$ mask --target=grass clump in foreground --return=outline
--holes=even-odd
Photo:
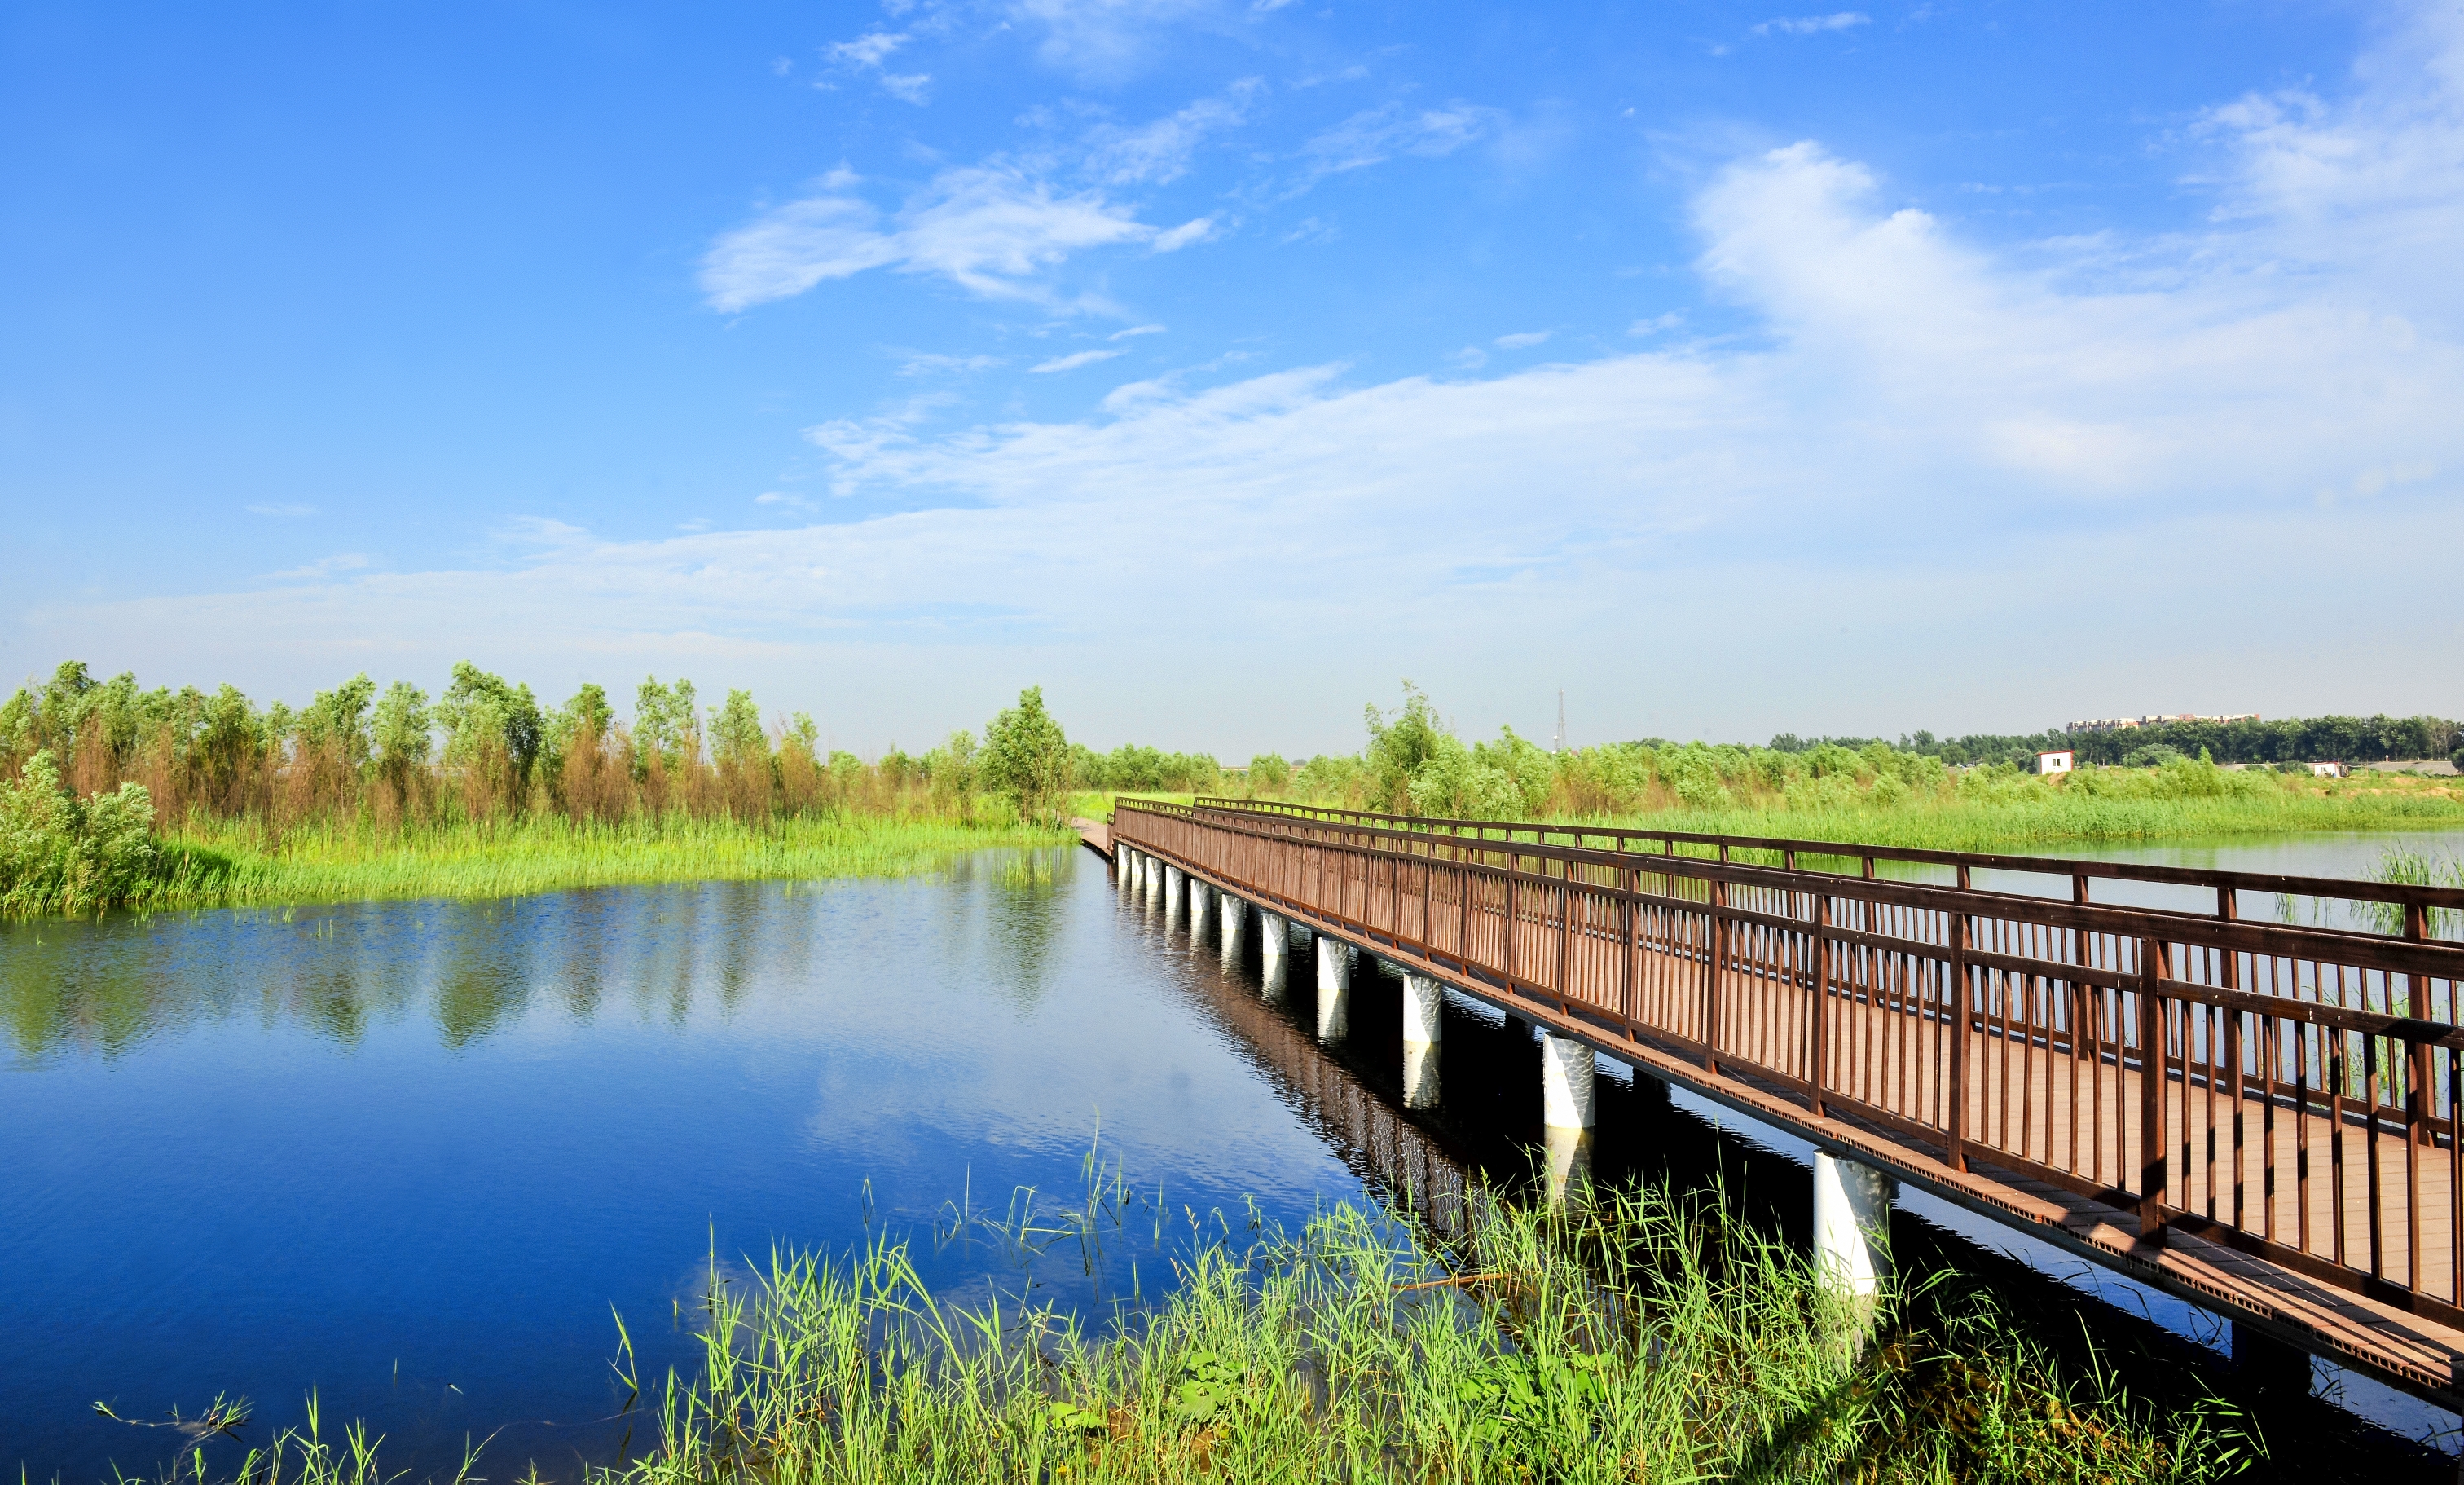
[[[1716,1207],[1640,1187],[1583,1199],[1555,1213],[1479,1200],[1468,1237],[1442,1253],[1412,1240],[1404,1225],[1343,1208],[1241,1250],[1224,1234],[1183,1252],[1172,1294],[1091,1335],[1058,1310],[953,1307],[928,1293],[899,1244],[884,1240],[844,1260],[779,1255],[754,1284],[713,1291],[700,1378],[668,1382],[656,1449],[608,1477],[635,1485],[770,1481],[1551,1480],[2195,1481],[2234,1474],[2255,1456],[2231,1407],[2211,1400],[2167,1414],[2132,1403],[2107,1377],[2064,1381],[2048,1350],[2019,1338],[1986,1292],[1946,1281],[1884,1298],[1860,1347],[1851,1309],[1824,1290],[1805,1258],[1721,1217]]]

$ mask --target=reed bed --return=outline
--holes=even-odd
[[[747,821],[725,816],[582,820],[540,814],[383,831],[356,821],[319,822],[279,832],[257,821],[195,816],[164,837],[165,867],[130,897],[129,905],[143,910],[276,905],[412,898],[486,898],[590,887],[687,881],[891,877],[929,874],[970,852],[998,847],[1046,847],[1075,841],[1072,832],[1033,825],[836,815]]]
[[[2193,1481],[2229,1476],[2257,1457],[2236,1413],[2212,1399],[2167,1413],[2134,1404],[2105,1374],[2071,1379],[1980,1290],[1949,1284],[1886,1295],[1869,1315],[1829,1294],[1803,1257],[1723,1217],[1717,1205],[1639,1186],[1580,1197],[1559,1210],[1480,1200],[1459,1241],[1428,1243],[1392,1215],[1331,1208],[1290,1237],[1220,1230],[1181,1252],[1168,1298],[1119,1312],[1097,1333],[1057,1309],[957,1308],[929,1292],[900,1243],[886,1238],[841,1259],[777,1254],[753,1282],[728,1285],[714,1263],[700,1377],[659,1389],[657,1445],[608,1477],[627,1485],[735,1485],[738,1482],[1332,1480],[1456,1481],[1829,1480]]]

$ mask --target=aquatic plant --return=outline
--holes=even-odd
[[[1181,1253],[1168,1298],[1120,1310],[1100,1332],[1053,1308],[957,1307],[929,1292],[901,1243],[885,1237],[842,1259],[778,1253],[753,1283],[731,1284],[714,1262],[699,1376],[659,1388],[660,1444],[618,1476],[629,1485],[711,1485],[737,1481],[1336,1479],[1400,1481],[1724,1479],[2191,1481],[2235,1474],[2256,1455],[2236,1413],[2211,1399],[2162,1416],[2132,1402],[2106,1374],[2066,1380],[2050,1355],[2018,1335],[1983,1291],[1889,1293],[1868,1322],[1824,1288],[1805,1258],[1724,1217],[1715,1204],[1639,1186],[1580,1196],[1560,1210],[1509,1206],[1483,1195],[1458,1241],[1432,1242],[1391,1214],[1331,1208],[1290,1237],[1264,1230],[1244,1246],[1227,1225]]]

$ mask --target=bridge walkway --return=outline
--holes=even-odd
[[[2032,867],[2079,878],[2074,901],[1805,870],[1803,859],[1868,848],[1684,837],[1731,859],[1677,854],[1678,837],[1560,845],[1496,822],[1438,822],[1203,800],[1188,806],[1121,800],[1104,842],[1150,853],[1218,887],[1840,1154],[2450,1408],[2464,1404],[2455,1367],[2464,1351],[2464,1268],[2454,1237],[2464,1223],[2464,1032],[2455,1026],[2464,947],[2427,939],[2429,913],[2464,907],[2464,892],[2189,873],[2218,892],[2218,917],[2088,902],[2087,877],[2172,871],[2044,859]],[[2241,891],[2292,889],[2394,903],[2409,933],[2396,937],[2244,921],[2232,913]],[[2027,858],[1876,852],[2000,869]]]

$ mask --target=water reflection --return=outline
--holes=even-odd
[[[1193,938],[1156,891],[1116,893],[1089,853],[985,854],[931,882],[724,885],[576,893],[493,905],[408,903],[0,927],[0,996],[12,1060],[0,1079],[0,1325],[19,1343],[0,1351],[10,1449],[33,1479],[152,1473],[160,1462],[89,1410],[97,1397],[136,1417],[242,1391],[260,1401],[260,1431],[295,1421],[310,1385],[331,1418],[365,1417],[411,1478],[458,1460],[462,1439],[502,1430],[492,1455],[558,1477],[609,1454],[611,1306],[631,1321],[646,1375],[694,1362],[688,1319],[715,1246],[722,1266],[787,1245],[839,1249],[883,1232],[919,1233],[926,1277],[959,1294],[999,1286],[1089,1307],[1166,1281],[1164,1215],[1244,1208],[1294,1223],[1325,1200],[1409,1200],[1441,1230],[1474,1179],[1539,1196],[1573,1164],[1546,1162],[1539,1052],[1528,1027],[1447,999],[1421,1063],[1406,1059],[1403,983],[1369,959],[1355,964],[1343,1036],[1318,1041],[1313,945],[1294,940],[1270,959],[1260,920]],[[1811,1221],[1807,1179],[1798,1160],[1609,1069],[1598,1079],[1591,1175],[1722,1186],[1740,1209],[1794,1242]],[[1109,1167],[1132,1183],[1106,1243],[1024,1269],[970,1213],[1088,1208],[1086,1157],[1099,1128]],[[2078,1303],[2073,1294],[1959,1236],[1908,1222],[1899,1240],[2009,1270],[2034,1304]]]

